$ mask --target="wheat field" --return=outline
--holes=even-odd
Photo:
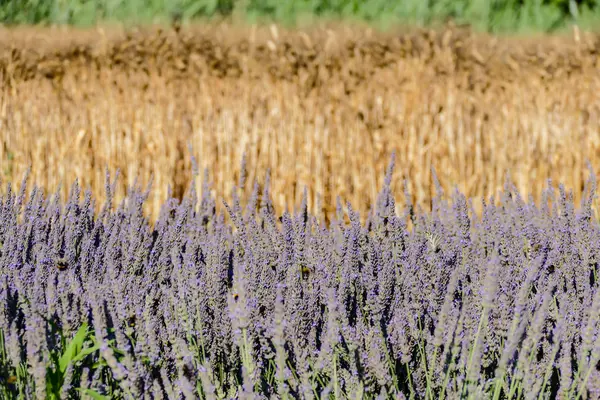
[[[153,177],[149,212],[155,217],[169,190],[178,199],[191,187],[193,155],[201,170],[207,169],[213,190],[227,200],[239,179],[243,156],[246,160],[247,181],[263,183],[269,169],[274,202],[279,211],[298,205],[306,186],[309,208],[327,216],[334,212],[336,195],[350,202],[365,216],[379,189],[392,152],[397,152],[393,189],[401,195],[405,180],[414,203],[428,210],[433,195],[432,166],[447,194],[457,187],[478,205],[481,197],[501,191],[508,173],[520,192],[538,199],[547,179],[564,182],[578,200],[588,175],[587,160],[598,172],[600,149],[600,36],[575,30],[572,35],[558,37],[500,38],[476,34],[465,28],[450,26],[438,31],[411,30],[382,33],[363,27],[326,26],[302,30],[285,30],[280,27],[236,27],[216,25],[128,30],[107,27],[88,30],[37,28],[0,29],[0,179],[17,184],[30,166],[30,179],[52,193],[62,184],[61,196],[66,197],[68,186],[75,178],[101,198],[105,189],[105,169],[120,170],[119,198],[135,180],[144,185]]]

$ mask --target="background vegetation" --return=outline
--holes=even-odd
[[[335,216],[337,196],[352,202],[364,217],[375,202],[387,158],[394,149],[400,157],[393,185],[399,198],[406,179],[415,205],[429,210],[434,192],[431,167],[437,168],[444,188],[449,194],[455,185],[479,207],[482,199],[503,189],[507,170],[522,194],[539,199],[548,178],[574,189],[575,202],[580,200],[588,159],[597,170],[600,151],[600,102],[599,36],[585,33],[551,38],[489,38],[462,28],[399,34],[369,32],[369,28],[292,30],[263,27],[255,28],[205,25],[178,31],[156,28],[134,32],[120,30],[27,28],[0,31],[0,70],[5,90],[0,92],[0,181],[17,182],[30,166],[32,181],[52,192],[76,179],[98,198],[105,192],[104,167],[121,170],[117,198],[137,179],[145,183],[152,179],[154,188],[146,210],[156,219],[170,187],[174,197],[181,198],[192,180],[191,155],[196,156],[201,170],[216,171],[212,177],[214,191],[228,198],[240,173],[239,165],[245,153],[249,181],[263,178],[269,168],[276,210],[294,209],[300,203],[306,186],[309,209]]]
[[[69,0],[0,0],[0,21],[6,24],[47,24],[52,23],[88,26],[103,21],[132,23],[165,22],[175,17],[186,20],[202,18],[218,18],[236,16],[253,21],[266,19],[288,24],[292,24],[317,18],[367,21],[381,28],[396,24],[433,25],[451,19],[471,25],[480,30],[492,32],[525,32],[536,31],[547,32],[561,30],[575,23],[584,28],[594,28],[600,21],[600,0],[286,0]]]

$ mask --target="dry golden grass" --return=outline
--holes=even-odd
[[[304,185],[308,186],[309,206],[315,211],[318,193],[322,195],[321,211],[332,212],[337,194],[365,214],[381,185],[391,151],[398,152],[394,188],[400,199],[403,179],[407,179],[416,203],[427,209],[433,193],[431,167],[435,167],[447,191],[455,185],[470,197],[488,196],[501,189],[507,170],[522,193],[538,198],[548,177],[574,188],[576,200],[587,176],[585,162],[589,159],[597,171],[600,148],[600,41],[597,36],[578,33],[570,37],[503,39],[474,35],[465,29],[451,28],[439,32],[375,33],[364,28],[315,29],[303,32],[288,32],[275,28],[238,28],[211,26],[163,32],[154,28],[128,33],[118,29],[89,31],[24,29],[0,31],[0,71],[3,87],[0,96],[0,177],[5,181],[19,181],[29,165],[33,166],[31,180],[51,191],[61,182],[67,186],[76,178],[99,197],[104,195],[104,168],[121,169],[121,196],[137,176],[143,184],[154,174],[154,188],[149,206],[154,217],[170,186],[178,198],[188,189],[191,177],[191,146],[201,168],[208,168],[215,192],[227,199],[238,178],[242,154],[247,153],[248,179],[263,181],[267,168],[271,169],[273,198],[280,211],[299,202]]]

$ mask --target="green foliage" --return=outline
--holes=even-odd
[[[350,19],[366,21],[378,26],[394,24],[429,25],[450,19],[473,25],[476,29],[493,32],[552,31],[567,27],[574,22],[585,28],[597,26],[600,21],[600,0],[286,0],[62,0],[0,0],[0,21],[7,24],[46,24],[50,23],[84,25],[91,25],[101,21],[116,21],[126,23],[166,22],[176,17],[186,20],[202,18],[227,17],[236,14],[253,21],[268,19],[292,25],[305,18]]]
[[[64,337],[62,332],[50,322],[51,327],[56,330],[61,339],[61,346],[49,352],[49,362],[46,368],[46,400],[61,400],[63,386],[70,366],[72,370],[72,380],[80,377],[83,365],[91,366],[93,370],[99,368],[110,369],[105,361],[99,353],[100,345],[87,324],[83,324],[70,340]],[[25,387],[33,385],[33,380],[26,364],[21,364],[15,367],[9,362],[6,352],[4,333],[0,328],[0,399],[26,399]],[[95,400],[109,400],[117,397],[106,396],[92,389],[72,388],[86,396]],[[109,389],[114,389],[115,383],[113,378],[108,376]],[[113,348],[114,353],[121,353]]]
[[[55,352],[51,352],[50,359],[52,363],[47,369],[47,399],[52,400],[60,400],[61,390],[65,380],[65,375],[69,366],[74,365],[81,361],[89,355],[93,354],[99,350],[99,345],[95,345],[91,347],[84,348],[85,343],[92,340],[91,335],[87,324],[83,324],[70,341],[66,342],[63,336],[62,340],[64,349],[62,353]]]
[[[90,397],[94,400],[110,400],[112,399],[108,396],[103,395],[91,389],[86,389],[84,390],[80,390],[81,393]]]

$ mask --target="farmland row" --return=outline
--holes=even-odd
[[[310,209],[331,215],[338,194],[364,214],[374,201],[391,151],[398,153],[397,173],[392,186],[399,195],[405,179],[416,204],[428,209],[433,193],[431,167],[435,168],[447,192],[455,185],[469,197],[488,196],[502,188],[508,171],[521,193],[538,199],[547,178],[566,183],[578,201],[585,177],[587,159],[597,170],[600,150],[600,103],[599,36],[576,31],[566,37],[494,38],[449,25],[443,30],[378,33],[367,28],[326,27],[294,32],[272,26],[259,28],[211,25],[203,26],[124,30],[107,28],[90,30],[25,28],[3,29],[0,41],[0,73],[3,85],[0,95],[0,176],[3,181],[18,181],[30,166],[33,181],[51,190],[76,179],[100,198],[104,192],[104,167],[121,170],[118,198],[133,181],[148,182],[152,175],[155,188],[147,207],[155,217],[167,194],[168,185],[179,199],[188,190],[192,175],[192,154],[202,169],[208,168],[215,191],[226,197],[232,192],[245,153],[249,181],[263,181],[269,168],[274,203],[279,210],[299,204],[305,185]]]

